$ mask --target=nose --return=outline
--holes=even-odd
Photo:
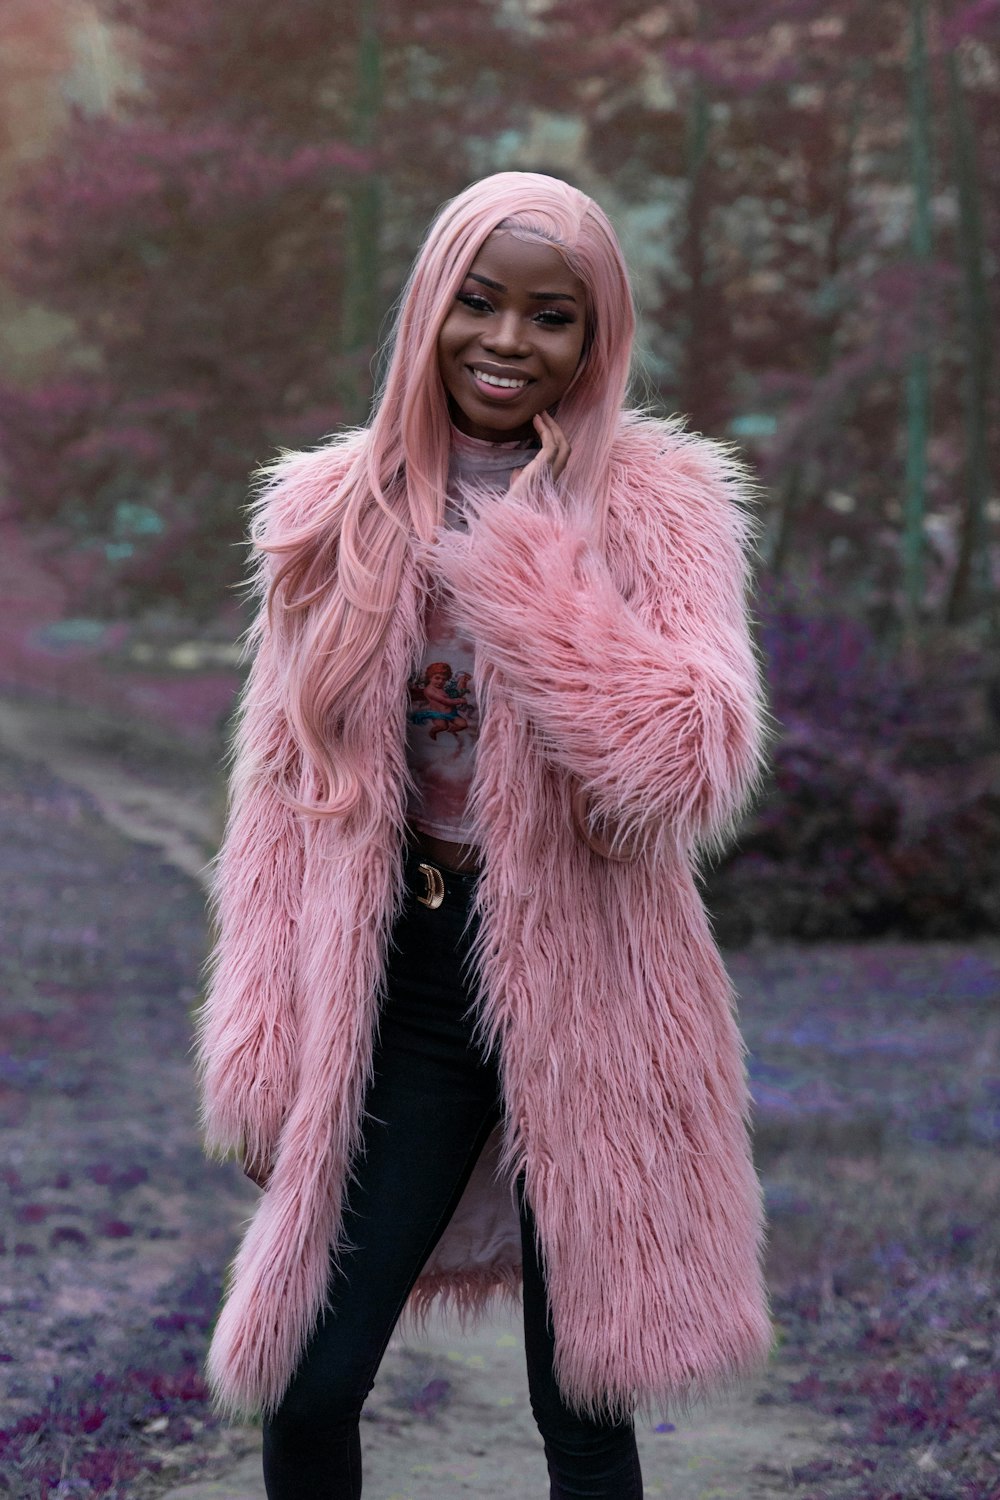
[[[509,356],[530,354],[530,346],[525,338],[522,321],[515,309],[509,309],[490,320],[489,326],[483,330],[481,341],[484,348],[496,353]]]

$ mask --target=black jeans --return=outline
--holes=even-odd
[[[363,1140],[345,1202],[345,1249],[338,1274],[331,1271],[331,1310],[319,1319],[279,1408],[263,1426],[263,1466],[267,1500],[359,1500],[362,1490],[359,1419],[387,1345],[412,1286],[449,1221],[490,1132],[501,1117],[500,1083],[494,1060],[484,1058],[471,1042],[472,1022],[464,1015],[474,1001],[466,986],[472,879],[444,871],[445,903],[432,910],[415,899],[426,888],[417,868],[421,856],[407,853],[407,902],[395,929],[372,1083],[367,1096]],[[551,1484],[549,1500],[642,1500],[642,1482],[633,1424],[599,1424],[581,1417],[564,1406],[552,1372],[553,1347],[543,1275],[535,1254],[533,1221],[520,1181],[525,1346],[530,1402],[542,1438]]]

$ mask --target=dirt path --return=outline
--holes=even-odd
[[[107,823],[130,841],[152,846],[178,871],[204,884],[206,863],[216,848],[222,818],[223,788],[215,758],[207,751],[168,741],[154,732],[143,733],[137,725],[126,725],[98,711],[85,712],[53,702],[0,696],[0,747],[30,763],[41,763],[62,781],[88,794]]]
[[[1,955],[10,1051],[0,1055],[0,1197],[9,1231],[0,1242],[0,1487],[23,1500],[109,1495],[126,1500],[263,1500],[257,1429],[217,1427],[198,1376],[226,1265],[257,1194],[234,1166],[208,1164],[201,1155],[188,1046],[205,940],[202,880],[221,817],[221,784],[214,758],[128,732],[108,721],[20,701],[0,703],[0,839],[7,934]],[[777,947],[733,956],[752,1045],[769,1059],[756,1085],[782,1346],[764,1380],[737,1399],[662,1430],[638,1429],[647,1495],[704,1500],[883,1495],[990,1496],[946,1470],[961,1431],[947,1371],[960,1371],[973,1434],[984,1389],[972,1379],[994,1346],[957,1341],[984,1325],[988,1286],[970,1249],[996,1202],[988,1101],[998,1042],[974,1009],[996,1001],[999,955],[874,944],[870,949]],[[541,1444],[528,1407],[520,1328],[514,1320],[466,1336],[440,1326],[420,1345],[391,1344],[363,1421],[367,1495],[376,1500],[441,1500],[449,1495],[535,1497],[547,1493]],[[888,1361],[898,1371],[929,1329],[943,1349],[941,1415],[913,1422],[911,1408],[850,1394]],[[910,1131],[936,1110],[947,1124],[950,1155]],[[864,1265],[875,1226],[878,1286],[854,1274],[855,1239]],[[929,1282],[920,1281],[911,1223],[928,1239]],[[921,1058],[933,1059],[936,1094],[920,1071]],[[961,1199],[960,1222],[948,1217],[947,1191]],[[905,1035],[896,1021],[913,999]]]
[[[375,1500],[439,1500],[453,1496],[539,1500],[548,1493],[544,1456],[526,1397],[523,1340],[517,1320],[464,1336],[442,1330],[409,1352],[391,1345],[364,1414],[362,1429],[365,1494]],[[794,1493],[793,1471],[822,1456],[833,1424],[779,1400],[781,1377],[776,1370],[756,1391],[697,1417],[676,1420],[676,1431],[657,1432],[636,1424],[646,1496],[674,1500],[765,1500]],[[163,1500],[264,1500],[258,1436],[246,1458],[221,1479],[197,1482],[171,1490]],[[444,1381],[449,1388],[446,1404],[424,1416],[409,1409],[417,1392],[440,1389]]]

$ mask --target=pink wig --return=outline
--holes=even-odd
[[[352,461],[343,482],[308,520],[293,529],[271,520],[265,531],[267,484],[259,496],[252,532],[259,554],[284,554],[280,567],[260,567],[268,586],[268,619],[284,670],[286,716],[309,773],[282,789],[293,805],[310,814],[359,815],[358,835],[366,838],[378,791],[366,785],[366,767],[354,746],[367,709],[364,681],[378,656],[398,588],[403,557],[415,538],[428,542],[443,520],[451,422],[438,362],[438,336],[471,265],[490,234],[500,229],[556,247],[587,290],[587,320],[583,359],[571,385],[559,404],[558,419],[573,447],[560,486],[584,513],[598,544],[603,540],[612,444],[620,426],[629,378],[635,327],[634,305],[623,255],[611,224],[593,199],[559,179],[535,173],[503,172],[475,183],[445,205],[428,232],[400,298],[395,325],[387,345],[388,363],[369,427],[339,434],[332,443],[351,446]],[[266,479],[281,475],[284,457],[258,471]],[[338,587],[328,586],[335,565]]]

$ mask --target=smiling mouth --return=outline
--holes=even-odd
[[[478,389],[492,398],[508,400],[514,398],[532,382],[528,377],[521,378],[498,376],[474,366],[467,366]]]

